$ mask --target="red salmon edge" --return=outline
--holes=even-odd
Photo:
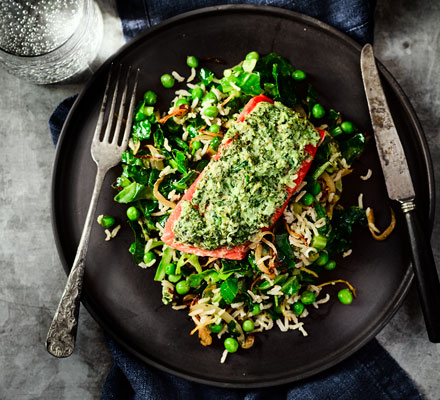
[[[310,153],[310,158],[302,162],[300,167],[297,172],[297,177],[294,182],[295,184],[292,188],[288,187],[287,190],[289,194],[287,198],[282,207],[276,210],[272,218],[272,225],[267,228],[262,229],[265,230],[270,230],[281,216],[287,207],[289,203],[291,198],[295,192],[297,188],[302,182],[307,174],[308,170],[309,170],[315,155],[319,146],[325,138],[326,131],[314,128],[320,133],[321,141],[315,146],[308,144],[305,148],[305,152]]]
[[[237,122],[243,122],[246,116],[250,113],[251,113],[258,103],[263,102],[268,102],[272,104],[274,103],[273,100],[262,94],[259,95],[254,97],[250,99],[246,105],[244,107],[242,111],[237,118]]]

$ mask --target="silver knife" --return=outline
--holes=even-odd
[[[361,71],[378,153],[384,176],[389,198],[398,201],[405,216],[412,253],[412,263],[418,285],[419,293],[427,330],[430,341],[436,343],[440,343],[440,284],[428,235],[420,223],[419,217],[416,211],[415,192],[404,151],[391,115],[383,90],[377,69],[372,46],[368,44],[363,47],[361,54]]]

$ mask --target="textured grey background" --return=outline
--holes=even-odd
[[[36,86],[20,80],[0,70],[0,130],[1,144],[0,173],[0,399],[97,399],[111,363],[111,357],[104,343],[102,331],[85,311],[81,311],[81,324],[76,352],[69,359],[59,360],[49,357],[44,348],[45,335],[63,288],[65,280],[54,244],[50,222],[50,181],[54,152],[47,126],[47,119],[54,107],[64,98],[81,90],[81,84]],[[440,167],[440,138],[438,134],[440,97],[440,27],[440,2],[433,0],[417,1],[379,0],[376,23],[376,54],[395,76],[412,102],[425,130],[436,170]],[[428,343],[416,293],[413,289],[400,311],[377,337],[410,375],[427,399],[440,399],[440,346]],[[101,0],[105,24],[105,40],[98,59],[103,60],[123,43],[120,27],[113,2]],[[435,224],[432,242],[437,263],[440,268],[440,219],[438,215]],[[440,188],[439,173],[435,183]]]

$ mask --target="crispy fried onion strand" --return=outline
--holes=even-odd
[[[309,244],[305,238],[301,235],[293,231],[292,230],[287,222],[285,220],[285,225],[286,229],[289,234],[290,235],[294,236],[298,238],[303,241],[306,247],[309,247]]]
[[[155,183],[153,189],[153,194],[159,202],[166,206],[174,209],[176,207],[176,203],[170,201],[163,196],[159,191],[159,186],[161,182],[162,182],[166,175],[162,175]]]
[[[317,273],[307,268],[302,266],[303,267],[299,267],[298,269],[307,273],[311,275],[312,275],[317,278],[319,277]]]
[[[158,159],[165,159],[166,157],[156,148],[152,145],[150,144],[146,145],[146,146],[150,152],[152,157]]]
[[[342,283],[346,284],[351,291],[352,291],[353,295],[355,298],[357,297],[355,288],[347,281],[338,279],[340,280],[335,280],[323,283],[319,285],[316,286],[320,288],[321,288],[327,285],[334,285],[337,283]]]
[[[185,104],[183,104],[178,107],[179,108],[172,109],[174,110],[167,115],[162,118],[158,121],[161,124],[165,124],[169,118],[173,117],[174,116],[178,116],[182,115],[187,112],[188,112],[189,108],[189,106]]]
[[[333,180],[327,172],[324,172],[321,176],[325,183],[328,188],[329,193],[334,193],[336,192],[336,188]]]
[[[366,211],[366,214],[368,222],[368,226],[370,231],[372,235],[375,240],[382,241],[386,239],[392,232],[394,229],[396,224],[396,220],[394,211],[390,206],[391,217],[391,221],[389,226],[380,234],[380,230],[376,227],[375,222],[374,214],[373,210],[369,207]]]

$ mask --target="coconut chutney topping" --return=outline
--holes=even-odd
[[[232,138],[232,143],[222,148],[220,159],[211,161],[205,170],[191,201],[183,201],[181,215],[174,225],[175,241],[181,243],[208,250],[224,246],[231,247],[245,242],[263,228],[269,227],[275,211],[283,205],[288,196],[287,187],[295,187],[294,181],[297,177],[296,173],[308,155],[304,148],[308,145],[316,146],[320,139],[320,135],[309,121],[303,118],[296,112],[280,103],[260,102],[243,122],[236,123],[228,131],[223,140],[223,144]]]

